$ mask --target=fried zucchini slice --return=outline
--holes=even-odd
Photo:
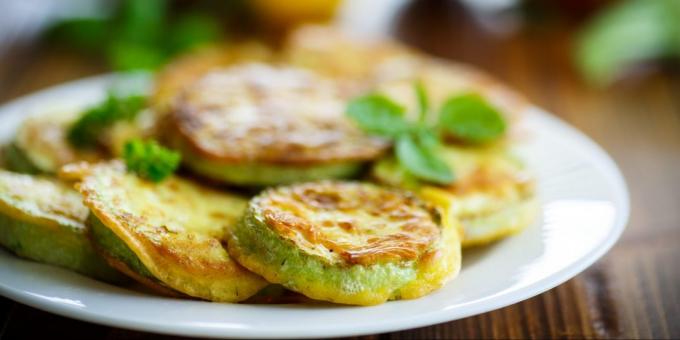
[[[239,196],[212,190],[187,180],[172,176],[160,183],[151,183],[127,172],[124,164],[118,160],[91,166],[83,164],[67,166],[62,173],[66,177],[80,180],[76,186],[83,196],[85,204],[91,211],[88,223],[92,229],[94,242],[111,257],[135,273],[134,278],[145,284],[154,283],[151,287],[161,286],[167,291],[212,301],[233,302],[245,300],[268,284],[262,278],[248,271],[230,258],[221,243],[245,208],[247,201]]]
[[[248,61],[250,62],[257,61],[265,62],[273,59],[273,53],[266,45],[256,42],[245,42],[227,46],[211,46],[198,49],[177,58],[163,67],[156,77],[155,84],[150,98],[151,106],[156,111],[163,114],[169,110],[177,95],[182,92],[185,88],[213,69],[222,68],[236,63]]]
[[[495,105],[503,108],[503,112],[510,121],[517,120],[529,106],[528,102],[500,82],[481,71],[463,64],[435,58],[425,55],[394,41],[352,37],[334,28],[323,26],[310,25],[301,27],[290,35],[284,48],[284,60],[292,65],[307,68],[330,77],[341,84],[345,91],[354,95],[377,89],[393,98],[408,108],[410,112],[418,112],[418,103],[412,87],[416,81],[422,82],[433,103],[443,103],[450,95],[468,92],[478,93]]]
[[[28,118],[19,128],[13,142],[6,146],[5,153],[6,166],[13,171],[31,174],[56,174],[63,165],[78,161],[96,161],[105,158],[100,150],[79,150],[70,145],[66,138],[69,126],[77,117],[78,111],[68,112],[47,114]]]
[[[88,276],[110,282],[124,282],[125,277],[109,266],[95,252],[88,239],[84,222],[88,212],[82,201],[80,194],[64,183],[54,180],[0,170],[0,244],[21,257],[70,269]]]
[[[439,213],[414,196],[404,191],[384,188],[368,183],[321,181],[269,189],[252,199],[242,220],[229,236],[228,251],[242,265],[272,282],[315,299],[345,304],[368,305],[380,304],[390,299],[409,299],[419,297],[439,288],[457,273],[460,267],[460,241],[456,225],[440,223]]]
[[[451,205],[450,215],[443,217],[460,221],[463,228],[463,247],[481,245],[498,240],[522,230],[533,222],[536,217],[538,209],[534,191],[534,180],[520,159],[514,155],[511,149],[502,144],[482,147],[448,145],[443,147],[440,154],[442,158],[454,171],[457,180],[452,184],[447,186],[423,183],[398,165],[394,158],[386,158],[376,163],[371,174],[378,182],[410,189],[422,194],[425,199],[436,205]]]
[[[346,99],[332,82],[305,70],[287,67],[276,67],[263,64],[246,64],[209,73],[186,90],[176,103],[173,114],[176,131],[170,143],[182,153],[186,166],[197,173],[210,178],[234,184],[260,186],[313,180],[351,177],[359,171],[364,163],[381,155],[387,146],[386,141],[379,138],[367,136],[344,116]]]
[[[155,111],[148,109],[144,109],[137,114],[134,119],[117,121],[105,131],[106,137],[103,142],[111,155],[114,157],[120,157],[123,155],[124,145],[129,141],[133,139],[156,139],[160,134],[161,116]]]
[[[364,39],[350,36],[336,28],[318,25],[307,25],[299,28],[291,33],[286,40],[283,51],[283,59],[292,65],[311,69],[339,81],[355,92],[360,92],[372,88],[376,84],[384,81],[411,77],[414,71],[422,62],[419,55],[409,48],[396,42],[388,40]]]

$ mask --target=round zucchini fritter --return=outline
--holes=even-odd
[[[385,40],[365,39],[349,36],[344,32],[327,26],[307,25],[292,32],[285,43],[283,54],[284,60],[292,65],[308,68],[337,80],[354,92],[360,92],[371,88],[379,82],[407,77],[411,77],[415,68],[422,63],[417,53],[409,48],[393,41]]]
[[[269,185],[321,179],[350,177],[359,171],[364,162],[377,158],[388,147],[385,140],[366,135],[344,116],[346,100],[331,81],[301,69],[269,66],[262,64],[248,64],[211,72],[187,89],[175,104],[174,119],[178,132],[170,143],[182,153],[185,164],[195,172],[214,179],[240,185]]]
[[[387,158],[376,163],[371,175],[381,183],[407,188],[423,194],[425,199],[436,205],[451,204],[451,215],[444,217],[459,220],[463,228],[463,247],[485,244],[502,238],[520,231],[533,222],[537,214],[537,204],[534,191],[534,180],[528,173],[524,165],[507,146],[500,145],[481,147],[447,145],[441,149],[441,157],[454,171],[457,180],[449,186],[438,186],[419,182],[415,177],[399,166],[395,159]]]
[[[81,195],[66,184],[53,180],[34,177],[0,170],[0,243],[11,251],[22,257],[70,269],[94,278],[110,282],[124,282],[125,277],[109,266],[96,254],[89,241],[84,223],[88,210],[82,203]]]
[[[87,220],[93,231],[93,238],[97,245],[143,277],[155,283],[189,296],[213,301],[232,302],[245,300],[268,284],[262,278],[248,271],[230,258],[221,243],[245,208],[246,200],[238,196],[212,190],[192,182],[172,176],[160,183],[151,183],[127,172],[123,163],[118,160],[91,166],[83,164],[69,166],[63,170],[66,177],[80,179],[76,187],[84,195],[84,202],[93,215]]]
[[[330,77],[341,84],[346,92],[356,95],[366,91],[377,89],[384,92],[414,113],[418,111],[418,103],[413,90],[414,82],[421,81],[425,86],[432,103],[439,104],[452,95],[468,92],[478,93],[495,105],[503,108],[502,112],[511,121],[519,117],[528,106],[528,102],[497,80],[470,66],[427,56],[394,41],[384,40],[373,40],[351,37],[345,33],[333,28],[321,26],[304,26],[291,34],[284,49],[284,59],[292,65],[311,69],[316,72]]]
[[[90,150],[79,150],[70,145],[66,138],[68,128],[76,117],[78,112],[74,111],[55,114],[49,114],[28,118],[19,128],[13,142],[6,147],[5,153],[7,168],[19,172],[33,174],[56,174],[63,165],[77,161],[97,161],[104,157],[101,152]]]
[[[272,51],[265,45],[255,42],[244,42],[234,45],[205,47],[181,56],[163,67],[156,77],[155,84],[150,101],[154,110],[162,114],[166,113],[177,95],[182,92],[185,88],[213,69],[225,67],[239,62],[268,61],[272,59]]]
[[[382,303],[390,299],[407,299],[419,297],[439,288],[459,272],[461,256],[457,226],[440,222],[439,213],[408,193],[400,190],[388,189],[367,183],[322,181],[269,189],[252,199],[243,218],[229,237],[228,252],[241,264],[273,283],[277,283],[314,299],[346,304],[371,305]]]

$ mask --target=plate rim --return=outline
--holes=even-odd
[[[46,297],[8,286],[0,281],[0,294],[19,303],[62,316],[108,326],[162,334],[207,337],[232,337],[285,338],[354,336],[399,331],[432,325],[464,318],[484,313],[511,305],[538,295],[558,286],[582,272],[604,256],[620,238],[628,223],[630,214],[630,195],[624,176],[610,155],[599,145],[584,133],[563,120],[536,106],[532,106],[528,111],[526,119],[532,118],[542,120],[565,131],[581,146],[590,150],[594,163],[607,179],[616,203],[617,211],[616,217],[610,231],[601,244],[597,244],[579,260],[571,263],[552,275],[542,278],[515,291],[497,293],[468,303],[470,307],[463,312],[456,310],[435,310],[413,316],[407,320],[378,321],[370,326],[354,329],[335,327],[325,331],[309,332],[304,331],[281,333],[282,331],[250,328],[245,329],[203,328],[181,324],[162,324],[153,322],[124,319],[110,315],[102,315],[90,310],[51,300]],[[18,111],[26,104],[38,101],[42,98],[56,96],[61,92],[67,92],[88,87],[103,89],[106,84],[110,84],[122,75],[111,73],[84,78],[49,87],[15,99],[0,105],[0,120],[13,119],[22,120],[30,115]]]

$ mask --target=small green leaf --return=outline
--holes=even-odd
[[[639,61],[672,56],[680,57],[680,1],[674,0],[659,0],[649,1],[637,0],[615,2],[588,24],[579,39],[575,55],[577,63],[587,80],[596,85],[606,85],[616,78],[625,68]]]
[[[419,106],[419,121],[422,122],[426,120],[429,109],[429,101],[423,82],[419,80],[414,84],[414,88],[418,102]]]
[[[178,152],[165,148],[153,140],[143,141],[138,139],[134,139],[127,142],[124,147],[123,154],[128,170],[135,173],[141,177],[154,182],[160,182],[174,172],[178,167],[180,163],[181,157]]]
[[[204,44],[216,41],[221,38],[221,29],[219,21],[215,17],[200,13],[191,13],[179,17],[175,23],[170,28],[167,45],[168,50],[172,54],[178,53],[195,47]]]
[[[77,121],[74,122],[69,129],[67,136],[68,141],[73,145],[79,148],[95,147],[102,134],[112,123],[122,120],[130,120],[134,118],[141,109],[145,106],[146,98],[138,95],[133,95],[126,97],[116,97],[115,95],[109,94],[105,101],[86,110]]]
[[[96,52],[102,48],[110,38],[110,29],[108,21],[98,18],[74,18],[57,23],[49,28],[45,34],[46,39],[53,41],[67,44],[76,48],[91,52]]]
[[[431,150],[434,150],[440,147],[440,137],[431,129],[421,124],[412,130],[416,135],[418,137],[418,141],[425,147]]]
[[[346,113],[352,119],[365,131],[371,134],[394,138],[409,130],[409,124],[404,118],[404,108],[395,103],[390,99],[382,95],[372,94],[353,99],[348,105]]]
[[[441,108],[439,124],[442,129],[460,140],[471,143],[484,143],[489,142],[501,136],[505,132],[506,124],[501,114],[484,99],[480,95],[474,94],[465,94],[449,98]]]
[[[164,38],[168,36],[165,30],[166,21],[168,16],[168,0],[122,0],[120,4],[113,22],[117,30],[116,34],[118,39],[131,43],[150,45],[156,45]]]
[[[453,173],[447,164],[441,160],[436,155],[436,150],[427,146],[427,142],[422,140],[423,138],[409,134],[404,134],[398,138],[396,145],[396,155],[399,163],[411,173],[416,176],[427,181],[439,184],[450,184],[454,179]]]
[[[120,40],[121,41],[112,42],[109,48],[107,57],[109,62],[113,68],[119,71],[144,70],[153,70],[161,66],[167,60],[168,56],[164,51],[153,45]]]

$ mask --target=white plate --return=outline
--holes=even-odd
[[[629,199],[624,181],[617,167],[604,151],[584,135],[550,115],[534,109],[527,115],[525,125],[531,136],[523,151],[529,163],[538,175],[538,189],[542,204],[541,219],[519,235],[485,248],[465,253],[460,276],[437,292],[416,300],[396,301],[373,307],[358,307],[331,305],[253,305],[223,304],[158,297],[98,282],[68,271],[20,259],[0,249],[0,293],[19,302],[54,313],[82,320],[113,326],[169,334],[214,337],[321,337],[357,335],[402,330],[454,320],[497,309],[534,296],[554,287],[579,273],[607,252],[623,231],[629,214]],[[18,123],[28,114],[79,107],[101,99],[113,78],[109,76],[86,79],[56,87],[16,101],[0,108],[0,142],[10,139]]]

